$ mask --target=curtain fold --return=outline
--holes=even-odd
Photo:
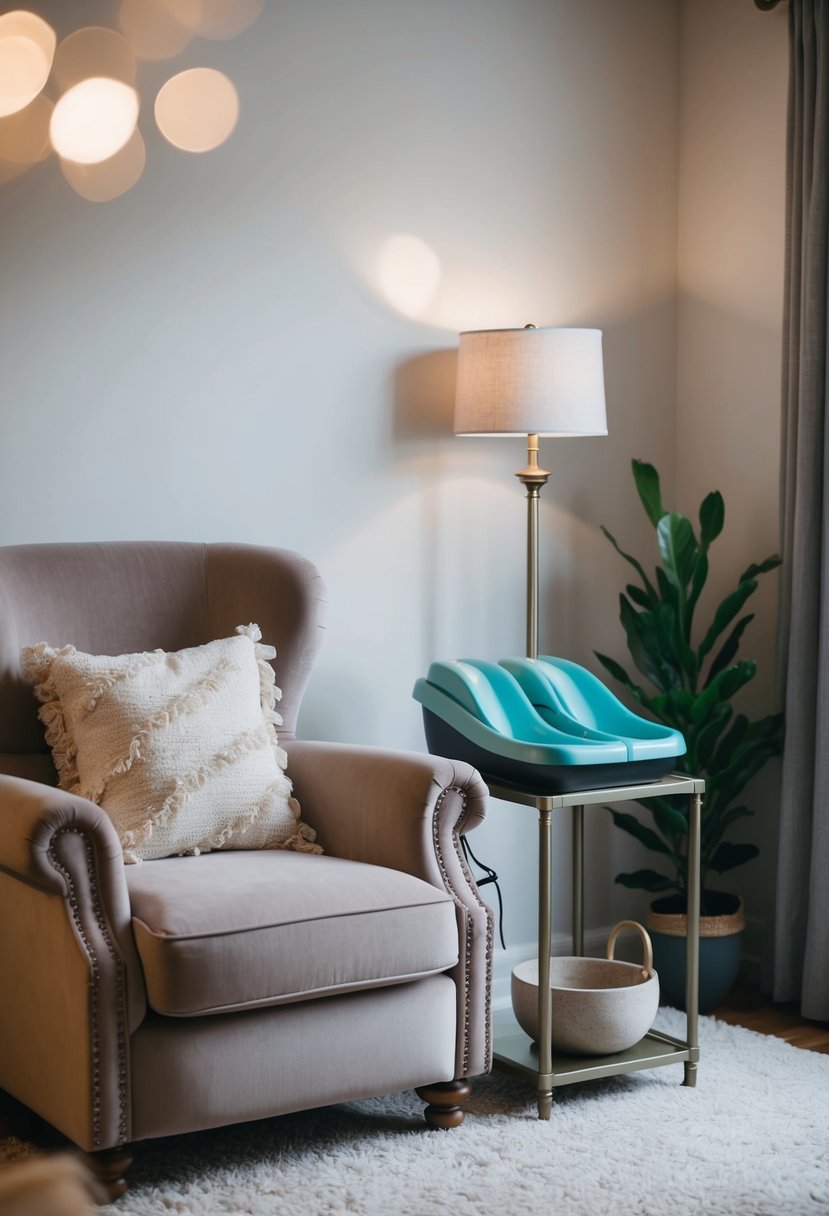
[[[790,67],[787,163],[787,225],[782,404],[781,524],[784,564],[781,585],[781,669],[785,683],[786,737],[783,764],[776,906],[773,994],[777,1001],[799,1000],[804,1017],[829,1021],[829,428],[827,424],[827,252],[829,248],[829,0],[789,0]]]

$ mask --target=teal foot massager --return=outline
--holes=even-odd
[[[560,793],[656,780],[666,775],[687,748],[680,732],[638,716],[623,705],[595,675],[572,661],[545,656],[535,659],[504,659],[497,663],[471,659],[431,663],[427,676],[416,681],[413,696],[422,706],[427,744],[431,753],[467,761],[502,785],[538,793]]]

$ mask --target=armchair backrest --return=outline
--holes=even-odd
[[[70,642],[80,650],[98,654],[121,654],[154,649],[175,650],[231,635],[237,625],[254,621],[260,625],[264,641],[277,647],[276,680],[282,690],[280,738],[293,738],[299,706],[324,629],[325,587],[313,563],[289,551],[242,544],[155,542],[117,542],[0,546],[0,772],[54,782],[55,776],[32,690],[20,672],[20,647],[42,641],[58,647]]]

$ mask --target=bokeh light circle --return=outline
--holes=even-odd
[[[173,19],[194,34],[213,40],[231,39],[241,33],[256,21],[264,8],[264,0],[161,0]]]
[[[45,85],[51,70],[57,37],[51,26],[37,15],[25,10],[16,10],[0,16],[0,117],[15,113],[28,106]]]
[[[179,22],[163,0],[122,0],[119,10],[118,23],[139,58],[145,60],[164,60],[178,55],[186,48],[192,39],[194,33]]]
[[[94,164],[110,158],[126,145],[135,130],[139,107],[138,96],[134,89],[120,81],[102,77],[94,77],[83,81],[69,89],[55,105],[50,124],[50,136],[53,147],[62,158],[84,164]]]
[[[98,203],[107,202],[127,192],[141,178],[146,162],[146,149],[140,131],[136,128],[126,145],[112,157],[102,162],[93,164],[81,164],[73,161],[61,160],[61,170],[66,180],[78,194],[87,200]]]
[[[104,77],[132,85],[136,77],[136,55],[127,39],[115,30],[103,27],[89,26],[77,30],[61,41],[55,53],[52,72],[60,92],[64,93],[83,80],[92,77]]]
[[[239,114],[239,100],[235,87],[228,77],[215,69],[195,68],[179,73],[168,80],[159,91],[155,103],[155,118],[161,132],[168,141],[179,149],[195,153],[210,151],[224,142],[234,130]]]

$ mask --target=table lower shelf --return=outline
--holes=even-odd
[[[699,1061],[699,1048],[691,1048],[684,1042],[657,1030],[651,1030],[635,1045],[623,1052],[604,1056],[580,1057],[554,1054],[550,1088],[674,1063]],[[495,1065],[527,1077],[535,1082],[539,1081],[539,1062],[537,1045],[517,1027],[496,1033],[493,1056]]]

